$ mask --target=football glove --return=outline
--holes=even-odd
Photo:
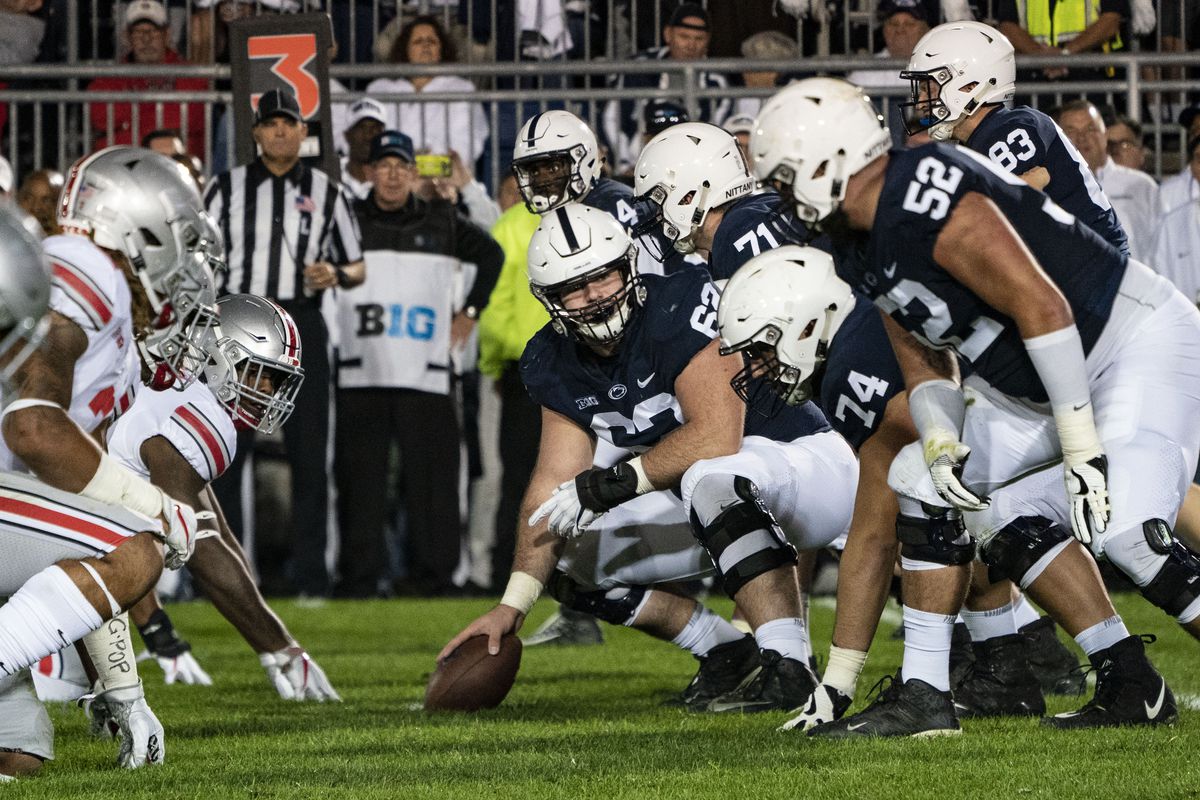
[[[160,490],[162,502],[162,516],[166,523],[164,530],[158,536],[166,547],[164,563],[168,570],[178,570],[189,560],[193,553],[198,536],[197,520],[203,518],[213,518],[211,512],[198,513],[188,505],[180,502]]]
[[[260,653],[260,662],[281,698],[294,701],[314,700],[318,702],[329,700],[340,702],[341,698],[332,686],[320,666],[300,646],[292,646],[279,651],[268,653]]]
[[[1085,462],[1074,464],[1064,464],[1066,488],[1070,503],[1072,532],[1076,539],[1085,545],[1091,545],[1095,536],[1104,532],[1107,526],[1110,510],[1107,486],[1107,458],[1101,453]]]
[[[190,644],[178,636],[166,612],[159,608],[151,617],[146,625],[137,627],[147,649],[136,657],[139,662],[154,658],[163,670],[166,684],[170,685],[176,682],[189,685],[212,685],[212,679],[200,666],[191,652]]]
[[[90,721],[90,729],[93,735],[116,737],[119,742],[117,762],[120,766],[131,769],[146,765],[163,763],[165,755],[164,728],[145,700],[141,681],[136,685],[113,689],[94,695],[86,695],[78,701]]]
[[[981,511],[989,506],[989,500],[974,493],[963,484],[962,479],[963,468],[970,453],[970,448],[958,440],[954,435],[942,430],[935,430],[931,435],[927,435],[923,444],[925,460],[935,489],[940,496],[954,507],[966,511]]]
[[[789,731],[795,729],[804,731],[823,723],[834,721],[842,718],[852,703],[852,698],[833,687],[822,683],[816,687],[806,703],[802,705],[800,713],[779,727],[778,731]]]
[[[559,485],[548,500],[541,504],[527,522],[532,527],[544,518],[548,518],[548,526],[551,532],[563,538],[570,539],[582,536],[599,515],[581,504],[576,478]]]

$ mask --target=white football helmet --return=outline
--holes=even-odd
[[[44,335],[47,325],[45,318],[49,303],[51,281],[49,265],[38,241],[25,225],[18,209],[6,203],[0,203],[0,385],[6,384],[37,347]]]
[[[856,304],[851,287],[836,275],[831,255],[811,247],[785,245],[752,258],[733,275],[722,292],[718,312],[720,351],[724,355],[742,352],[747,365],[732,380],[733,389],[748,403],[754,403],[754,383],[761,378],[789,405],[796,405],[812,397],[813,376],[824,366],[830,342]]]
[[[601,163],[596,135],[586,123],[572,113],[562,110],[550,110],[533,115],[521,128],[514,150],[512,169],[528,209],[533,213],[544,214],[569,202],[582,200],[601,177]]]
[[[211,266],[220,262],[223,251],[218,228],[206,211],[195,184],[183,166],[168,157],[143,148],[113,146],[79,160],[71,168],[60,199],[57,216],[62,229],[87,236],[99,246],[125,255],[154,316],[149,325],[134,332],[142,349],[157,370],[154,381],[157,389],[171,383],[181,389],[193,380],[205,361],[204,348],[211,338],[215,294]]]
[[[528,270],[531,291],[548,310],[554,328],[558,333],[590,344],[609,345],[619,340],[623,334],[635,301],[640,305],[646,296],[636,269],[637,249],[626,229],[607,212],[584,205],[572,203],[561,207],[543,217],[530,242],[528,254]],[[584,291],[588,284],[615,271],[621,276],[621,285],[610,294],[593,300],[581,295],[568,300],[568,295]]]
[[[879,113],[858,87],[843,80],[831,78],[809,78],[791,84],[770,98],[761,111],[751,135],[749,150],[756,177],[796,202],[796,216],[811,226],[834,213],[844,198],[848,179],[889,149],[891,144],[890,134]]]
[[[676,124],[656,136],[641,151],[634,170],[635,182],[634,191],[639,201],[647,201],[652,212],[647,221],[652,224],[661,221],[663,232],[679,253],[689,254],[695,251],[694,237],[710,210],[752,193],[756,185],[734,136],[718,126],[700,121]]]
[[[944,23],[929,31],[919,40],[901,77],[910,81],[912,100],[904,105],[906,130],[910,135],[926,129],[937,142],[950,139],[955,126],[983,105],[1006,102],[1014,96],[1016,76],[1014,48],[1007,38],[994,27],[974,21]]]
[[[304,375],[301,365],[301,339],[296,325],[289,313],[271,301],[255,295],[236,294],[222,297],[217,303],[220,313],[215,342],[208,347],[209,362],[204,371],[205,379],[210,389],[240,427],[253,429],[268,434],[278,429],[290,415]]]

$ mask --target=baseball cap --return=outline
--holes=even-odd
[[[387,156],[395,156],[411,164],[415,162],[414,147],[411,138],[407,135],[401,132],[393,130],[387,130],[372,139],[369,162],[373,163]]]
[[[298,121],[304,121],[298,103],[294,95],[289,90],[276,88],[261,94],[255,113],[255,125],[260,124],[275,116],[286,116]]]
[[[921,21],[928,21],[928,14],[921,0],[884,0],[879,5],[877,11],[880,20],[885,20],[897,13],[904,12]]]
[[[139,22],[148,21],[158,27],[165,27],[168,21],[166,9],[158,0],[134,0],[127,8],[125,16],[125,24],[127,28]]]
[[[644,128],[646,133],[652,136],[656,135],[667,128],[676,124],[690,121],[686,109],[675,103],[667,101],[652,101],[645,106],[644,113]]]
[[[708,12],[700,5],[696,3],[682,3],[671,15],[668,25],[677,26],[698,30],[708,31],[710,22]],[[688,18],[697,18],[703,21],[701,25],[693,22],[684,22]]]
[[[386,127],[388,123],[387,113],[383,105],[372,98],[363,98],[350,105],[347,129],[352,128],[359,122],[366,119],[376,120]]]

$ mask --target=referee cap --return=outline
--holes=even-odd
[[[261,94],[255,113],[255,125],[261,124],[276,116],[285,116],[300,122],[303,118],[296,98],[289,90],[276,88]]]

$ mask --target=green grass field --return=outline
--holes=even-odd
[[[467,798],[712,798],[742,800],[770,797],[805,798],[1200,798],[1200,774],[1195,747],[1200,741],[1200,670],[1195,667],[1200,648],[1136,596],[1117,598],[1132,631],[1155,632],[1160,640],[1149,650],[1181,701],[1181,721],[1173,728],[1071,733],[1042,730],[1032,719],[967,723],[962,737],[922,741],[818,742],[773,730],[784,715],[711,717],[659,707],[660,700],[689,681],[695,663],[686,653],[628,630],[607,627],[604,647],[529,649],[515,687],[500,709],[473,715],[429,715],[420,710],[424,683],[438,649],[458,627],[491,605],[487,600],[336,602],[316,610],[276,604],[294,632],[324,667],[346,702],[335,705],[290,704],[278,699],[249,650],[207,603],[171,607],[173,618],[216,683],[209,688],[163,686],[157,666],[142,666],[152,704],[167,730],[167,765],[128,773],[114,767],[115,744],[90,738],[79,711],[55,707],[58,757],[38,777],[0,786],[6,798]],[[860,685],[860,705],[873,681],[898,665],[901,644],[889,637],[893,625],[884,623]],[[833,614],[827,604],[813,609],[817,653],[826,653]],[[530,625],[537,625],[552,609],[545,600],[534,609]],[[1074,702],[1054,699],[1051,710],[1067,710]]]

